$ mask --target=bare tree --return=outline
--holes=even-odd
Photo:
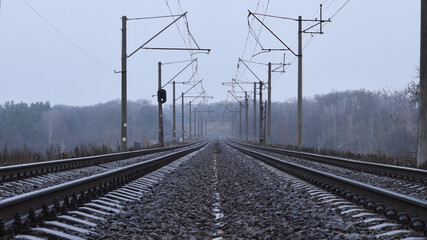
[[[412,77],[414,78],[408,85],[405,90],[406,93],[409,97],[412,104],[416,105],[419,103],[420,97],[420,68],[418,65],[417,69],[417,73],[416,76]]]
[[[52,143],[53,136],[55,131],[59,125],[62,115],[60,111],[56,110],[48,110],[50,111],[43,112],[41,116],[41,122],[42,126],[46,133],[48,141],[48,144],[51,145]]]

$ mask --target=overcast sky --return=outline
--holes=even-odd
[[[99,0],[76,0],[72,1],[50,0],[1,0],[0,17],[0,105],[7,101],[24,102],[49,101],[53,104],[61,104],[85,106],[120,98],[120,74],[115,74],[113,70],[120,70],[121,42],[121,16],[139,17],[171,15],[166,2],[158,0],[127,0],[123,1]],[[303,91],[305,96],[327,93],[335,90],[358,89],[378,90],[385,89],[403,89],[416,74],[416,68],[419,62],[420,1],[388,0],[352,0],[340,10],[324,28],[324,34],[312,36],[305,33],[304,44],[310,41],[303,51]],[[286,17],[297,18],[300,14],[305,20],[318,17],[319,4],[323,3],[323,17],[328,18],[337,12],[348,0],[259,0],[251,0],[213,1],[181,0],[182,11],[186,11],[190,30],[200,47],[213,49],[209,55],[201,53],[192,56],[198,58],[198,73],[193,80],[202,79],[207,94],[214,97],[213,101],[232,100],[227,94],[228,87],[222,86],[221,82],[229,82],[237,75],[237,79],[251,82],[256,79],[241,63],[236,73],[238,56],[260,63],[282,63],[284,52],[262,53],[253,57],[261,49],[252,36],[248,36],[248,10]],[[188,51],[170,51],[140,50],[128,59],[128,100],[147,99],[154,101],[157,85],[157,62],[172,62],[191,59]],[[297,97],[297,62],[288,50],[285,63],[292,63],[284,73],[273,73],[272,101],[282,101]],[[173,20],[171,18],[128,21],[128,55]],[[265,24],[275,32],[293,51],[297,52],[297,21],[265,18]],[[181,37],[188,39],[184,21],[179,20],[180,33],[175,25],[148,44],[149,47],[186,47]],[[284,48],[281,44],[263,28],[258,39],[264,48]],[[186,63],[163,65],[163,82],[167,81],[179,71]],[[263,80],[267,80],[267,66],[259,64],[250,64],[251,69]],[[181,11],[177,0],[168,0],[171,11],[176,15]],[[178,77],[176,81],[187,81],[193,73],[190,67]],[[253,20],[252,24],[255,34],[259,33],[260,25]],[[189,86],[181,85],[176,87],[178,93],[186,90]],[[169,100],[172,87],[166,86]],[[252,91],[252,85],[243,85],[248,91]],[[194,95],[202,90],[196,87]]]

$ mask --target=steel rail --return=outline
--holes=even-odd
[[[376,211],[385,213],[389,209],[393,210],[396,215],[402,212],[407,214],[413,219],[422,219],[424,222],[427,221],[427,201],[418,199],[376,187],[367,184],[331,174],[285,161],[250,149],[246,147],[240,146],[233,142],[227,140],[226,143],[231,147],[244,153],[260,160],[274,167],[303,179],[311,183],[344,197],[368,208],[367,204],[371,206],[371,209],[380,204],[382,211]]]
[[[0,183],[36,176],[48,173],[62,171],[90,166],[135,157],[177,149],[190,146],[194,143],[184,145],[171,147],[155,148],[117,153],[107,154],[85,157],[65,159],[31,163],[0,167]]]
[[[294,151],[262,146],[233,141],[235,143],[245,146],[279,154],[311,160],[327,164],[346,168],[369,173],[401,179],[419,182],[422,183],[427,184],[427,170],[406,167],[377,163],[367,162],[339,157],[335,157],[317,154]]]
[[[78,195],[84,193],[88,194],[90,191],[97,193],[100,191],[105,193],[105,189],[111,190],[143,176],[164,166],[184,156],[201,148],[210,142],[209,140],[198,143],[188,148],[143,162],[134,164],[117,169],[65,183],[14,197],[5,199],[0,202],[0,216],[7,225],[11,224],[16,214],[23,216],[29,213],[30,208],[37,210],[42,209],[43,205],[52,205],[58,199],[63,199],[67,196]]]

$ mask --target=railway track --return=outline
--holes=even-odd
[[[427,183],[423,181],[423,175],[421,174],[427,175],[427,171],[419,169],[415,169],[398,167],[395,170],[393,166],[382,164],[372,164],[364,162],[340,158],[317,155],[322,159],[318,160],[312,158],[310,159],[305,158],[306,154],[302,152],[300,157],[295,157],[295,154],[290,156],[286,152],[279,149],[264,148],[256,145],[256,149],[263,153],[268,154],[286,161],[301,165],[335,175],[357,181],[363,182],[370,185],[423,200],[427,200]],[[393,174],[384,171],[380,174],[366,168],[372,165],[377,168],[383,165],[384,169],[388,168],[393,170],[395,172],[399,171],[400,178],[396,178],[397,174]],[[415,172],[418,176],[417,178],[413,177],[411,178],[407,176]],[[350,167],[344,162],[348,162],[353,166]],[[355,166],[358,162],[360,166]],[[365,168],[365,171],[360,170]]]
[[[78,168],[69,168],[65,170],[52,172],[45,174],[21,179],[13,181],[0,183],[0,200],[12,197],[39,189],[45,188],[67,182],[85,177],[90,176],[129,165],[164,155],[172,152],[175,148],[171,150],[168,148],[159,148],[157,153],[153,153],[153,150],[145,151],[140,151],[141,156],[128,158],[120,160],[109,161],[89,166]],[[57,160],[51,163],[56,164]],[[99,159],[99,155],[94,157]],[[19,168],[19,166],[15,166],[13,167]],[[77,159],[78,162],[81,159]]]
[[[427,219],[427,201],[377,187],[365,183],[329,173],[281,159],[272,155],[276,153],[290,155],[294,157],[305,158],[311,160],[351,169],[358,171],[365,172],[413,181],[419,184],[426,184],[427,171],[372,163],[367,163],[351,160],[324,156],[313,154],[308,154],[263,147],[228,140],[226,143],[231,147],[255,158],[259,159],[265,163],[322,188],[329,192],[349,200],[361,207],[382,215],[388,219],[394,221],[399,224],[408,226],[417,231],[423,231],[427,237],[427,228],[425,223]]]
[[[210,142],[206,141],[160,156],[140,162],[55,186],[0,201],[0,215],[5,219],[5,223],[0,222],[0,236],[13,236],[17,239],[71,239],[76,240],[100,238],[105,239],[154,238],[213,239],[311,239],[401,239],[412,240],[427,239],[426,228],[426,201],[401,194],[296,163],[285,158],[281,155],[227,140],[218,139]],[[176,173],[162,181],[164,175],[176,169]],[[183,167],[177,168],[178,164],[188,161]],[[326,165],[333,170],[338,166]]]
[[[422,231],[416,231],[392,221],[377,213],[367,210],[348,200],[322,189],[303,180],[280,171],[254,158],[229,147],[220,140],[212,143],[189,160],[186,164],[137,202],[129,204],[125,213],[109,217],[106,224],[100,224],[97,230],[103,239],[118,239],[122,236],[159,239],[357,239],[410,239],[415,240],[427,239]]]
[[[96,174],[156,157],[180,148],[191,146],[190,144],[180,146],[157,148],[144,150],[132,151],[124,153],[109,154],[86,157],[40,162],[0,167],[0,200],[12,197],[39,189],[56,185],[84,177]]]
[[[282,154],[283,155],[306,159],[327,164],[330,165],[337,166],[361,172],[365,172],[383,176],[391,177],[392,178],[406,180],[418,183],[427,184],[427,172],[426,170],[383,164],[367,162],[343,158],[338,157],[334,157],[317,154],[307,153],[262,146],[244,143],[242,142],[232,141],[232,142],[240,145],[249,147],[265,151],[272,153]]]
[[[168,147],[147,149],[145,150],[128,151],[128,152],[108,154],[85,157],[66,159],[57,160],[15,165],[0,167],[0,183],[15,181],[33,177],[45,175],[45,174],[58,172],[92,166],[125,159],[142,156],[150,154],[168,151],[190,146],[195,143],[190,144]]]
[[[165,155],[86,177],[2,200],[0,204],[0,237],[7,236],[17,236],[21,239],[39,239],[33,236],[24,234],[37,231],[41,234],[52,235],[59,238],[72,239],[80,239],[67,234],[67,230],[80,232],[83,236],[91,232],[84,230],[57,221],[61,219],[65,221],[73,221],[79,225],[93,226],[88,219],[96,219],[101,218],[90,213],[91,211],[108,215],[120,210],[120,201],[135,200],[152,185],[156,183],[156,180],[162,172],[149,175],[155,171],[201,148],[209,142],[204,141],[179,148],[174,148],[174,152]],[[107,160],[103,160],[101,156],[91,157],[95,164],[148,154],[146,150],[125,153],[104,155]],[[68,164],[69,168],[74,168],[82,165],[67,163],[53,160],[53,164]],[[51,225],[57,228],[65,229],[63,233],[39,226]],[[32,164],[32,167],[44,165],[44,169],[48,164]],[[161,151],[167,151],[171,148],[155,149]],[[20,171],[16,176],[27,176]],[[72,159],[78,162],[83,159]],[[149,150],[150,154],[156,150]],[[132,185],[128,185],[131,181]]]

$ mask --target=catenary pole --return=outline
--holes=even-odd
[[[122,44],[121,65],[122,69],[121,70],[121,81],[122,79],[121,85],[122,83],[121,90],[122,90],[121,97],[121,145],[122,151],[127,151],[127,48],[126,44],[127,42],[126,35],[127,37],[126,28],[126,24],[127,18],[126,16],[122,16]]]
[[[298,122],[297,143],[298,149],[301,149],[302,119],[302,18],[300,15],[298,18]]]
[[[266,113],[267,111],[267,117],[266,115],[267,121],[266,120],[267,129],[267,133],[266,142],[267,144],[271,144],[271,90],[272,92],[271,85],[271,62],[269,62],[268,65],[268,103]]]
[[[264,144],[266,143],[265,140],[267,125],[267,120],[266,122],[267,114],[267,100],[265,100],[264,107],[264,117],[263,132],[264,140]]]
[[[164,141],[163,126],[163,118],[162,107],[162,103],[158,101],[158,140],[161,147],[165,146],[164,145]],[[161,74],[161,62],[158,62],[158,89],[159,91],[162,87]]]
[[[182,126],[181,132],[182,138],[182,142],[184,142],[184,94],[183,91],[181,95],[182,105],[182,120],[181,118]]]
[[[302,135],[302,32],[303,34],[302,27],[302,18],[300,15],[298,18],[298,119],[297,140],[297,145],[298,149],[301,149]]]
[[[420,74],[419,111],[418,140],[417,163],[417,167],[427,168],[427,4],[425,0],[421,0],[421,21],[420,44]]]
[[[256,111],[257,107],[256,100],[256,93],[257,95],[256,88],[256,82],[254,82],[254,91],[253,108],[253,135],[254,137],[253,142],[256,143],[257,141],[257,137],[256,122],[257,124],[256,118],[257,120],[256,115]]]
[[[242,137],[242,106],[240,103],[239,108],[239,141]]]
[[[201,135],[201,128],[200,130],[201,122],[201,113],[199,109],[198,116],[198,125],[197,130],[198,128],[198,136],[200,139]]]
[[[197,127],[196,129],[197,125],[197,119],[196,117],[197,111],[195,106],[194,113],[194,134],[195,138],[198,138],[197,133]]]
[[[261,80],[259,83],[259,143],[262,144],[263,144],[264,141],[263,136],[263,107],[262,94],[262,90],[263,84]]]
[[[245,131],[246,141],[248,141],[248,110],[249,112],[248,106],[249,108],[248,97],[246,90],[245,92]]]
[[[176,102],[175,95],[175,81],[173,81],[173,142],[176,142],[176,111],[175,100]]]
[[[201,120],[201,136],[203,139],[204,135],[204,131],[203,124],[204,118],[203,120],[203,115],[202,113]]]
[[[231,134],[232,132],[232,137],[234,140],[235,132],[235,119],[234,112],[232,112],[232,119],[231,117],[232,121],[232,129]]]
[[[191,100],[189,103],[189,137],[190,141],[192,138],[192,134],[191,121],[192,123],[191,114]]]
[[[291,49],[272,31],[264,24],[264,22],[257,18],[254,13],[249,11],[249,15],[251,15],[274,36],[278,40],[287,48],[281,50],[289,50],[294,55],[298,58],[298,113],[297,140],[297,144],[298,148],[301,148],[302,142],[302,125],[303,121],[302,110],[302,54],[302,34],[307,33],[312,35],[315,34],[323,34],[322,27],[323,22],[331,22],[331,19],[326,20],[322,19],[322,4],[320,4],[320,20],[316,19],[303,19],[300,15],[298,19],[288,18],[284,18],[282,19],[294,20],[298,20],[298,55]],[[303,20],[304,21],[317,22],[309,27],[303,31],[302,24]],[[319,25],[320,25],[320,31],[307,31]],[[268,109],[267,112],[271,111],[271,109]],[[270,17],[275,17],[274,15]],[[268,48],[264,50],[269,50]]]

